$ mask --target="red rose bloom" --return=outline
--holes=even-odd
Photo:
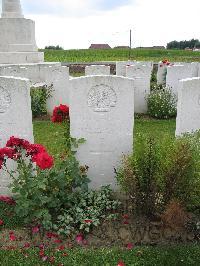
[[[39,144],[30,144],[27,150],[27,155],[31,155],[32,156],[42,152],[46,152],[46,151],[45,147]]]
[[[0,150],[0,158],[3,159],[5,157],[9,157],[7,158],[13,159],[14,156],[16,152],[13,148],[5,147],[1,149]]]
[[[60,104],[59,109],[60,111],[66,114],[69,114],[69,107],[66,105],[64,105]]]
[[[7,142],[6,147],[17,147],[21,148],[26,149],[29,147],[30,143],[26,140],[14,137],[13,135]]]
[[[60,123],[58,122],[63,122],[69,115],[69,107],[66,105],[64,105],[60,104],[59,106],[55,107],[53,111],[53,115],[51,119],[53,123],[57,122]]]
[[[0,201],[4,202],[10,205],[15,205],[16,202],[10,197],[8,196],[1,195],[0,197]]]
[[[54,161],[52,156],[51,156],[46,152],[42,152],[32,157],[32,159],[35,163],[36,162],[37,165],[40,169],[44,170],[46,169],[50,169],[53,165],[53,161]]]
[[[4,221],[0,219],[0,225],[1,227],[4,223]]]

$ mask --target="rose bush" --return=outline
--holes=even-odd
[[[24,168],[28,164],[28,160],[25,160],[25,158],[29,159],[29,165],[30,163],[35,162],[38,167],[43,170],[48,169],[50,169],[53,165],[53,157],[49,155],[46,151],[45,147],[39,144],[32,144],[26,140],[18,138],[17,138],[13,136],[7,141],[6,147],[0,149],[0,169],[4,167],[6,171],[10,173],[12,175],[9,171],[6,166],[6,163],[7,159],[11,159],[15,161],[17,161],[17,165],[18,165],[17,171],[19,171],[21,165],[24,164]],[[33,164],[31,168],[35,166]]]
[[[60,105],[55,107],[53,111],[52,122],[57,123],[55,122],[60,123],[68,119],[69,117],[69,107],[66,105],[60,104]]]

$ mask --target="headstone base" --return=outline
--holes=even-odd
[[[15,64],[32,63],[37,63],[44,62],[44,53],[42,52],[0,52],[0,64]]]

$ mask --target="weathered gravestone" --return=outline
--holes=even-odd
[[[196,78],[185,79],[180,81],[180,85],[178,89],[178,101],[177,110],[176,129],[176,136],[178,136],[184,133],[190,133],[192,132],[200,129],[200,77],[194,77]]]
[[[179,85],[179,81],[183,79],[195,77],[193,76],[198,74],[197,73],[196,69],[197,65],[195,64],[186,64],[184,65],[177,65],[169,66],[167,67],[166,86],[170,88],[175,95],[177,95],[178,92],[177,92]]]
[[[145,65],[153,68],[153,63],[151,62],[134,61],[133,61],[120,61],[116,62],[116,75],[118,76],[122,76],[126,77],[126,70],[127,66],[133,66],[131,65],[136,66]]]
[[[160,85],[165,85],[166,83],[167,66],[165,63],[164,65],[161,61],[161,63],[158,63],[157,79],[157,84]]]
[[[122,76],[126,77],[126,67],[132,65],[133,65],[137,62],[135,61],[117,61],[116,64],[116,76]]]
[[[31,106],[30,89],[30,85],[27,79],[16,78],[10,77],[0,77],[0,148],[4,147],[8,139],[12,136],[23,138],[33,143],[33,136],[32,117]],[[9,176],[2,170],[0,170],[0,194],[9,194],[8,185],[10,181]],[[10,161],[8,166],[12,167],[12,163]]]
[[[126,154],[132,152],[134,117],[134,80],[122,77],[108,76],[88,76],[70,80],[70,118],[71,136],[78,138],[85,138],[86,142],[79,147],[77,157],[82,165],[89,165],[89,171],[88,176],[92,179],[91,186],[93,188],[100,188],[100,186],[110,184],[114,189],[116,185],[114,169],[118,167],[123,153]]]
[[[135,79],[134,86],[134,94],[135,92],[134,100],[135,102],[134,103],[135,113],[147,113],[147,103],[146,98],[147,96],[150,92],[150,84],[153,67],[149,65],[144,65],[137,64],[137,65],[126,66],[126,76],[129,78],[133,78]]]
[[[86,66],[85,70],[85,74],[86,76],[91,75],[110,75],[110,66],[100,65],[92,65],[90,66]]]
[[[62,67],[60,63],[41,63],[39,64],[14,64],[10,65],[0,64],[0,76],[9,76],[27,78],[30,80],[31,86],[36,88],[46,85],[48,87],[53,86],[52,88],[51,97],[47,99],[47,112],[51,115],[55,106],[60,104],[60,103],[69,105],[69,67]]]

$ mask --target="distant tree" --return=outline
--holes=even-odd
[[[54,50],[64,50],[63,47],[62,47],[58,45],[56,46],[45,46],[45,49]]]
[[[189,48],[191,49],[196,48],[200,48],[200,41],[197,39],[192,39],[188,41],[187,40],[181,41],[179,42],[175,40],[168,43],[167,45],[167,49],[182,49]]]

